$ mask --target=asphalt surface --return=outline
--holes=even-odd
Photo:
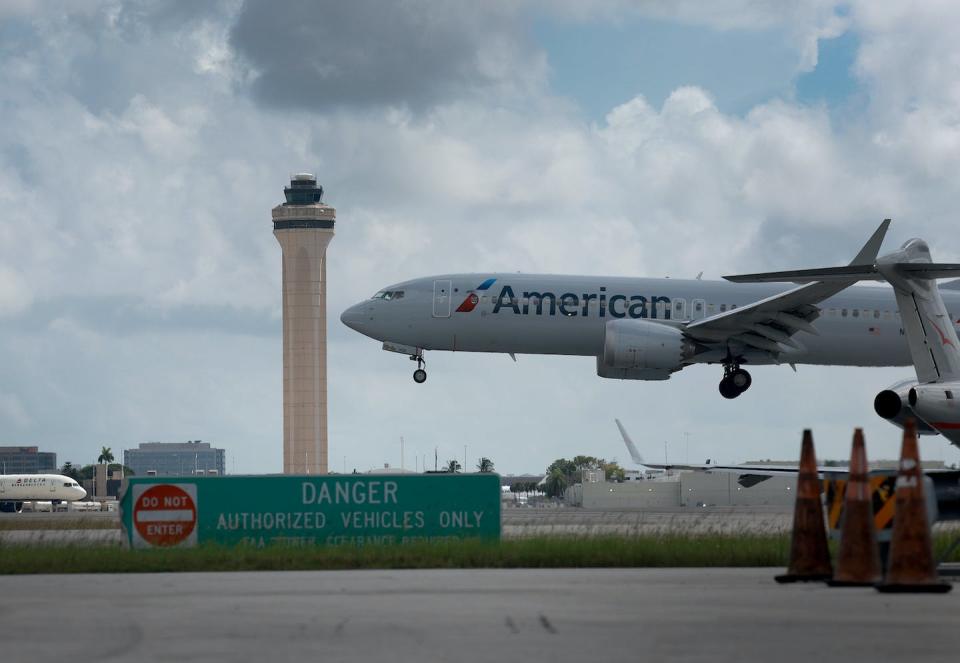
[[[0,621],[3,625],[3,660],[16,661],[305,661],[712,661],[956,661],[960,642],[960,590],[946,595],[882,595],[871,589],[829,589],[822,585],[776,586],[771,577],[781,569],[603,569],[599,570],[471,570],[37,576],[0,577]]]

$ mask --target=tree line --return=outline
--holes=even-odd
[[[577,455],[571,459],[561,458],[554,461],[546,468],[546,478],[544,484],[544,492],[550,497],[562,497],[569,486],[581,481],[584,471],[595,470],[604,472],[604,480],[622,482],[625,478],[625,471],[617,462],[586,455]]]

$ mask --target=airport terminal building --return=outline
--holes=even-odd
[[[23,474],[54,473],[58,471],[56,453],[52,452],[40,452],[37,446],[1,446],[0,451],[0,474]]]
[[[209,444],[198,440],[181,443],[172,443],[152,442],[140,443],[137,449],[128,449],[123,452],[124,458],[123,463],[139,476],[145,476],[154,473],[158,476],[186,476],[198,474],[225,474],[225,450],[213,447]]]

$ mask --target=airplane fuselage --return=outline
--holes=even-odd
[[[344,311],[342,321],[355,330],[382,342],[426,350],[599,356],[603,353],[606,324],[612,320],[625,319],[645,320],[676,327],[781,293],[790,288],[775,284],[734,284],[721,281],[552,275],[500,274],[450,274],[408,281],[385,288],[374,297]],[[809,364],[856,366],[909,366],[910,354],[903,336],[897,304],[891,287],[854,286],[820,303],[821,314],[814,324],[819,335],[801,334],[799,347],[782,356],[782,362]],[[687,363],[715,363],[723,359],[715,353],[706,352],[692,357]],[[960,293],[942,293],[951,312],[960,312]],[[774,363],[758,356],[751,363]]]
[[[40,500],[45,501],[74,501],[83,499],[86,495],[86,491],[73,479],[62,475],[50,474],[9,474],[0,476],[0,503],[20,503],[24,501]]]

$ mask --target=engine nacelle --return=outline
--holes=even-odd
[[[922,385],[918,384],[909,390],[907,398],[908,405],[917,415],[919,419],[935,424],[940,428],[940,432],[953,442],[957,438],[960,422],[960,391],[957,387],[957,383],[948,383],[944,384],[930,384]]]
[[[602,377],[625,379],[659,380],[668,379],[670,374],[683,368],[686,360],[693,355],[694,345],[680,330],[663,324],[642,320],[624,319],[611,321],[606,324],[603,355],[597,360],[597,373]]]
[[[916,421],[918,434],[937,434],[936,430],[929,426],[924,419],[914,408],[910,401],[910,395],[914,392],[918,382],[909,380],[897,383],[877,394],[874,401],[874,409],[877,414],[891,423],[901,428],[905,426],[907,419],[912,418]]]

